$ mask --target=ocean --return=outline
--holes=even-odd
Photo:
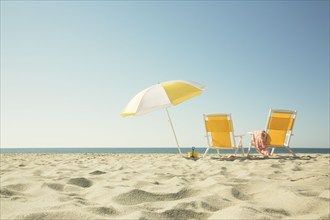
[[[86,154],[108,154],[106,153],[113,154],[121,153],[130,154],[173,154],[178,153],[178,148],[127,148],[121,147],[123,148],[0,148],[0,153],[55,153],[66,154],[64,153],[73,154],[77,153]],[[297,153],[308,154],[330,154],[330,148],[292,148],[293,152]],[[277,148],[274,152],[277,154],[289,153],[286,149],[281,149]],[[204,153],[206,148],[200,148],[196,147],[195,150],[201,154]],[[181,148],[182,153],[186,153],[192,151],[192,148]],[[231,154],[234,152],[231,150],[222,150],[221,153],[224,154]],[[209,153],[213,154],[217,152],[214,150],[210,150]],[[251,151],[251,153],[257,153],[254,147]],[[247,152],[247,150],[245,147],[244,151]]]

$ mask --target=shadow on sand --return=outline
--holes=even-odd
[[[315,156],[306,155],[302,156],[282,155],[267,156],[257,155],[250,155],[245,157],[241,156],[234,156],[230,155],[232,156],[223,156],[211,157],[210,159],[214,160],[223,161],[237,161],[256,160],[309,160],[314,159],[317,157]]]

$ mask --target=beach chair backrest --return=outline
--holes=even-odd
[[[267,137],[266,141],[266,145],[271,146],[279,146],[277,147],[285,146],[289,146],[290,139],[292,135],[292,131],[296,116],[297,112],[296,111],[282,110],[273,110],[271,109],[269,114],[268,121],[266,127]]]
[[[230,114],[212,114],[208,115],[204,115],[204,117],[206,133],[209,143],[209,145],[213,147],[231,148],[236,145],[235,144],[234,136],[233,131],[233,126],[231,116]]]

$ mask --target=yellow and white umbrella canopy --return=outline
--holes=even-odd
[[[167,108],[173,105],[176,105],[198,95],[200,95],[205,88],[204,86],[198,83],[190,81],[180,80],[173,80],[175,81],[170,81],[156,84],[147,88],[140,92],[134,97],[131,100],[127,105],[124,110],[120,115],[124,117],[127,116],[131,116],[142,115],[146,113],[165,108],[168,116],[169,120],[176,142],[180,155],[181,153],[180,147],[179,145],[173,125],[169,114]]]
[[[153,111],[169,107],[172,105],[176,105],[195,96],[200,95],[205,88],[204,86],[198,83],[190,81],[180,80],[174,80],[153,85],[145,89],[137,94],[127,105],[124,110],[121,114],[121,116],[130,116],[141,115]]]

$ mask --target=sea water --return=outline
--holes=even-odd
[[[101,148],[95,147],[97,148],[0,148],[0,153],[59,153],[63,154],[68,153],[72,154],[73,153],[85,153],[106,154],[108,153],[113,154],[123,153],[126,154],[175,154],[179,152],[177,148],[127,148],[123,147],[113,148]],[[308,154],[330,154],[330,148],[292,148],[293,152],[299,154],[297,153]],[[274,149],[276,154],[288,153],[287,149],[278,148]],[[195,147],[195,152],[199,152],[201,154],[205,153],[206,148],[202,147]],[[192,148],[181,148],[181,153],[186,153],[192,151]],[[232,150],[219,150],[223,154],[231,154],[235,152]],[[208,153],[212,154],[216,153],[216,151],[211,149]],[[257,153],[255,149],[251,148],[251,153]],[[243,150],[247,153],[247,147]],[[240,153],[240,150],[237,152]]]

